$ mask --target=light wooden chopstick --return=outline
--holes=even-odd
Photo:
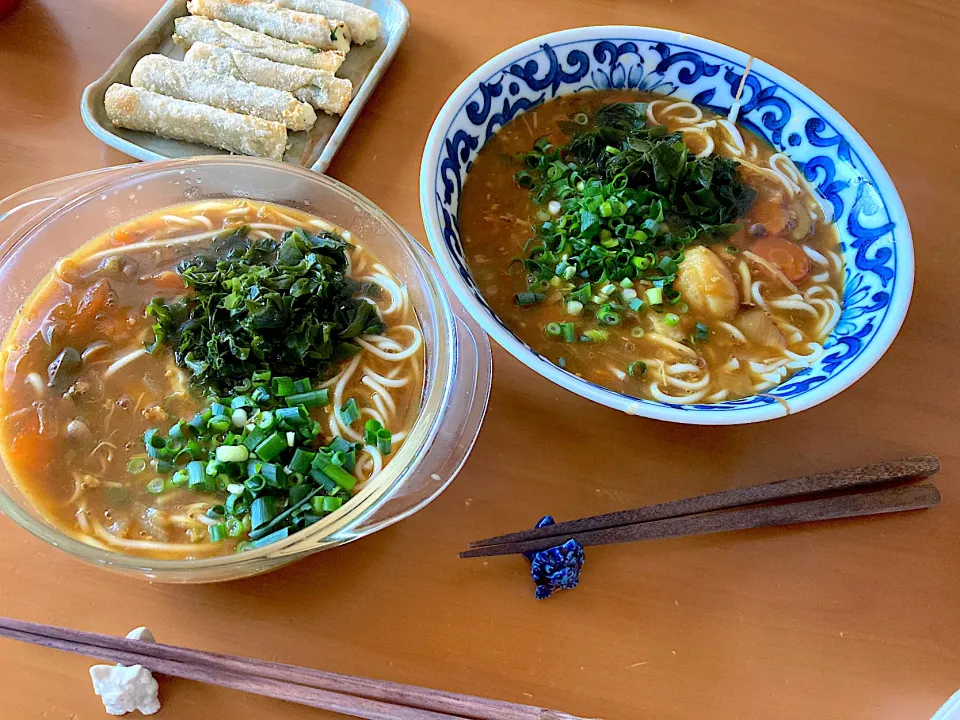
[[[275,698],[369,720],[582,720],[577,717],[553,710],[403,684],[326,672],[291,665],[141,641],[0,617],[0,636],[127,665],[141,665],[151,671]]]
[[[931,486],[896,488],[767,507],[749,507],[769,502],[793,500],[827,492],[870,489],[913,479],[930,477],[940,469],[939,460],[932,455],[879,463],[806,476],[616,512],[489,538],[471,543],[470,549],[460,555],[465,558],[519,553],[545,549],[573,537],[585,545],[599,545],[636,540],[672,537],[909,510],[929,507],[940,502],[939,493]]]

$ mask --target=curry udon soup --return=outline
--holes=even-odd
[[[701,107],[664,97],[627,91],[595,91],[557,98],[512,120],[483,147],[469,172],[460,206],[459,225],[468,266],[487,302],[521,340],[571,373],[624,394],[674,404],[719,402],[765,392],[823,355],[823,343],[840,317],[843,268],[836,231],[826,220],[815,195],[793,163],[758,136]]]
[[[423,339],[405,285],[355,237],[319,218],[290,208],[244,200],[215,200],[170,207],[116,227],[59,262],[18,313],[0,356],[4,372],[0,411],[0,434],[5,462],[16,482],[46,518],[90,545],[137,555],[177,559],[218,555],[271,543],[332,514],[381,471],[403,442],[418,412],[423,374]]]

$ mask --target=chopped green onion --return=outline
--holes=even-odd
[[[188,478],[188,484],[190,489],[202,492],[207,492],[211,491],[213,486],[206,472],[206,465],[201,461],[191,461],[185,467]]]
[[[210,541],[215,543],[223,541],[227,536],[227,528],[225,523],[219,523],[214,525],[209,525],[207,528]]]
[[[290,462],[287,467],[290,472],[304,474],[308,473],[311,467],[315,454],[297,447]]]
[[[346,425],[350,425],[360,417],[359,409],[354,398],[350,398],[339,410],[340,420]]]
[[[663,301],[663,292],[661,287],[654,287],[649,289],[644,293],[648,304],[654,306],[662,305]]]
[[[229,406],[233,409],[251,407],[256,407],[256,403],[248,396],[239,396],[232,399]]]
[[[293,378],[282,376],[273,378],[271,382],[272,394],[278,397],[286,397],[296,393],[296,387]]]
[[[226,432],[232,425],[232,419],[225,415],[215,415],[208,423],[208,427],[215,432],[218,433]]]
[[[255,428],[250,430],[248,435],[243,440],[243,444],[249,451],[253,452],[258,445],[267,437],[267,433],[263,430],[259,428]]]
[[[191,420],[189,424],[193,429],[194,435],[198,435],[202,433],[206,430],[208,420],[212,415],[205,417],[204,414],[198,413]]]
[[[666,325],[672,327],[676,327],[680,322],[680,318],[677,314],[673,313],[667,313],[663,316],[663,320]]]
[[[146,458],[140,456],[132,457],[128,462],[126,468],[128,473],[134,474],[138,474],[144,471],[147,466]]]
[[[236,408],[231,415],[231,422],[234,428],[242,428],[246,425],[248,418],[247,412],[242,408]]]
[[[542,301],[545,297],[544,293],[536,292],[523,292],[515,294],[514,303],[520,306],[530,306]]]
[[[331,463],[321,468],[320,471],[340,487],[349,492],[352,490],[356,483],[356,478],[342,468]],[[376,446],[376,442],[372,444]]]
[[[568,343],[574,342],[576,338],[575,333],[575,327],[573,322],[565,322],[560,324],[563,340]]]
[[[337,435],[330,444],[329,447],[333,452],[349,452],[355,449],[356,446],[352,443]]]
[[[313,388],[311,382],[309,378],[302,378],[294,382],[295,392],[296,394],[308,392]]]
[[[638,377],[646,373],[647,367],[644,361],[634,361],[629,364],[628,368],[628,372],[631,377]]]
[[[225,522],[226,529],[228,537],[238,537],[246,533],[246,529],[243,522],[235,517],[230,517]]]
[[[575,316],[580,316],[584,308],[583,303],[575,300],[572,300],[567,303],[566,308],[568,314]]]
[[[289,536],[290,531],[290,527],[285,527],[278,530],[249,543],[249,548],[258,549],[283,539]],[[241,548],[242,544],[237,546],[238,552],[248,548],[246,547]]]
[[[730,254],[735,254],[739,253],[739,248],[735,245],[731,244],[727,244],[725,248],[726,252]]]
[[[620,324],[621,320],[620,315],[613,310],[610,305],[603,305],[597,312],[596,317],[599,322],[603,324],[612,326]]]
[[[305,406],[298,405],[293,407],[279,408],[274,413],[276,420],[285,425],[296,428],[307,424],[310,418]]]
[[[308,408],[313,407],[321,407],[329,404],[329,389],[320,389],[287,396],[285,399],[287,405],[291,407],[298,405],[302,405]]]
[[[365,431],[364,444],[371,446],[376,446],[377,442],[377,434],[383,427],[379,421],[371,419],[366,422],[365,427]]]
[[[674,275],[678,272],[679,268],[677,261],[671,256],[665,256],[659,261],[658,267],[664,275]]]
[[[255,475],[244,481],[244,486],[251,492],[255,494],[263,490],[267,484],[267,479],[260,475]]]
[[[255,530],[266,524],[276,516],[275,500],[272,496],[266,495],[255,499],[251,505],[250,513],[251,515],[251,527]]]
[[[267,432],[273,429],[278,421],[279,414],[281,410],[285,410],[288,408],[281,408],[274,412],[265,410],[254,416],[254,425],[261,430]]]
[[[583,284],[570,293],[570,297],[571,301],[575,301],[581,303],[581,310],[583,304],[589,302],[592,295],[592,284],[588,282]]]
[[[161,449],[166,446],[166,441],[160,436],[159,436],[156,428],[151,428],[144,433],[144,440],[145,444],[148,448]]]
[[[584,332],[584,337],[587,342],[601,343],[607,341],[609,337],[607,331],[598,329],[589,329]]]
[[[193,428],[183,421],[179,421],[170,428],[169,435],[170,438],[175,440],[182,441],[188,437],[192,437],[193,432]]]
[[[173,487],[180,487],[188,485],[189,477],[185,469],[180,469],[175,472],[169,480],[169,484]]]
[[[278,433],[274,432],[256,447],[255,452],[261,459],[269,462],[280,454],[288,445],[284,438]]]
[[[215,454],[218,461],[224,463],[235,463],[246,462],[249,457],[249,450],[243,445],[224,445],[216,448]]]
[[[710,336],[710,330],[709,326],[698,322],[695,326],[695,330],[691,337],[691,342],[695,343],[705,343],[709,342]]]
[[[149,493],[154,494],[159,494],[163,492],[165,488],[165,481],[161,478],[157,477],[150,480],[146,485],[146,489]]]
[[[377,441],[376,445],[381,454],[386,455],[390,454],[392,450],[392,433],[388,430],[382,427],[377,433],[376,437]]]
[[[554,336],[559,336],[562,331],[559,323],[553,322],[549,322],[545,327],[545,331],[547,335]]]
[[[322,505],[322,510],[326,512],[333,512],[340,508],[343,503],[343,499],[339,497],[334,497],[326,496],[321,499]]]
[[[635,338],[640,338],[644,337],[645,333],[644,329],[638,326],[631,329],[631,335]]]

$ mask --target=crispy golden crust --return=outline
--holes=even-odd
[[[289,43],[222,21],[212,21],[208,19],[194,16],[188,16],[175,19],[175,33],[173,38],[177,44],[187,48],[198,42],[204,42],[231,49],[235,49],[259,57],[282,63],[335,73],[344,62],[345,54],[339,51],[318,51],[312,48]]]
[[[229,22],[290,43],[302,43],[321,50],[336,50],[347,52],[350,47],[350,34],[345,24],[339,21],[331,21],[319,15],[282,8],[277,4],[250,0],[188,0],[187,9],[193,15]]]
[[[307,13],[313,13],[323,16],[329,20],[335,20],[344,22],[349,30],[352,42],[359,44],[363,44],[374,40],[378,37],[380,29],[380,19],[376,12],[356,4],[339,0],[276,0],[276,3],[282,7]]]
[[[105,106],[108,117],[115,126],[154,134],[167,138],[203,144],[236,153],[281,160],[286,147],[287,131],[284,124],[161,95],[144,89],[115,84],[106,91]]]
[[[283,64],[260,58],[235,50],[222,48],[205,43],[196,43],[186,52],[184,63],[201,67],[220,76],[227,76],[258,85],[290,92],[298,99],[328,113],[342,115],[352,98],[353,86],[349,80],[336,77],[331,73]]]
[[[131,85],[176,98],[203,104],[282,123],[292,131],[309,130],[316,121],[316,114],[309,104],[299,101],[289,92],[244,81],[231,74],[218,74],[201,65],[177,61],[162,55],[147,55],[138,62],[131,75]]]

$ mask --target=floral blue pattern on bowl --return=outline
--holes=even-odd
[[[737,424],[775,418],[811,407],[845,389],[871,368],[894,340],[905,316],[913,285],[913,249],[909,227],[900,198],[882,165],[862,138],[836,111],[793,78],[756,59],[744,84],[738,121],[790,156],[816,190],[826,213],[836,223],[846,268],[842,316],[825,346],[823,358],[764,394],[714,404],[670,405],[626,396],[566,373],[514,336],[483,299],[464,260],[457,219],[461,189],[476,154],[495,132],[518,114],[558,96],[594,89],[630,88],[667,94],[728,114],[750,56],[719,43],[673,31],[639,27],[592,27],[558,32],[517,45],[483,65],[453,93],[439,114],[426,145],[421,172],[421,208],[431,246],[447,279],[472,315],[505,349],[540,374],[585,397],[631,414],[696,424]]]

